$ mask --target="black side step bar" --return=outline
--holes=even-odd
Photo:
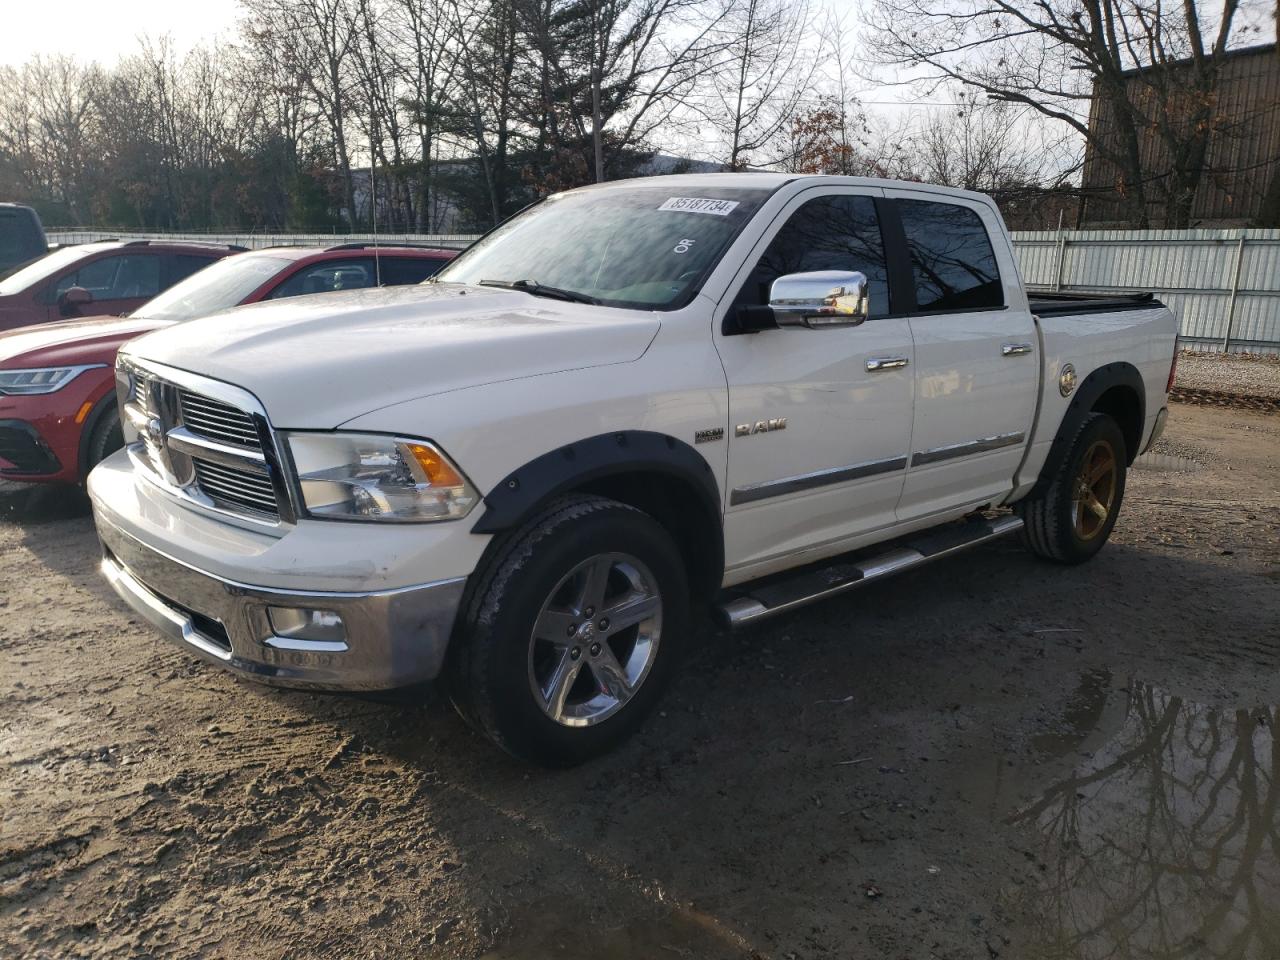
[[[1023,527],[1022,518],[1006,515],[992,518],[982,517],[943,527],[898,541],[890,548],[880,553],[816,568],[808,568],[789,578],[732,589],[730,598],[716,605],[715,611],[724,626],[736,628],[834,596],[1017,531]]]

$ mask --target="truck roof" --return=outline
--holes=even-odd
[[[693,189],[707,187],[776,190],[790,183],[798,181],[829,183],[833,185],[883,188],[903,188],[964,197],[990,202],[990,198],[985,194],[954,187],[941,186],[920,182],[868,177],[755,171],[666,175],[617,180],[581,187],[574,190],[609,190],[629,187],[644,183],[668,185],[674,189]]]

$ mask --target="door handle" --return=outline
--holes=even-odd
[[[1031,353],[1034,346],[1030,343],[1003,343],[1001,349],[1002,355],[1006,357],[1023,355]]]
[[[909,358],[900,356],[895,357],[887,357],[871,358],[867,359],[865,365],[867,371],[875,372],[900,368],[908,366]]]

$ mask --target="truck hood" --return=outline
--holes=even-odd
[[[160,330],[129,345],[125,353],[234,384],[256,395],[277,427],[330,429],[372,410],[426,396],[502,381],[635,360],[643,354],[661,326],[654,314],[556,301],[516,291],[456,284],[429,284],[314,295],[246,306]]]
[[[119,347],[129,340],[166,324],[151,320],[112,316],[103,316],[76,320],[64,320],[23,327],[0,334],[0,367],[18,368],[95,363],[112,363]]]

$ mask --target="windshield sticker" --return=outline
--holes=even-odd
[[[705,198],[683,197],[672,197],[663,202],[658,209],[664,211],[672,211],[705,214],[720,216],[726,216],[730,213],[739,205],[739,201],[733,201]]]

